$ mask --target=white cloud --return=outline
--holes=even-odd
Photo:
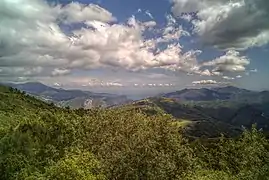
[[[205,62],[202,66],[212,67],[215,69],[212,71],[221,72],[239,72],[244,71],[247,69],[245,68],[248,64],[249,65],[250,62],[248,58],[244,56],[240,56],[239,52],[232,50],[228,50],[225,55],[219,57],[211,61]]]
[[[213,74],[207,69],[203,71],[200,73],[200,74],[204,76],[211,76]]]
[[[246,49],[255,46],[261,46],[267,44],[269,41],[269,26],[268,22],[269,14],[269,0],[214,0],[172,0],[173,4],[172,11],[175,16],[179,17],[187,13],[187,14],[196,13],[198,19],[191,22],[194,24],[194,32],[200,36],[202,41],[206,44],[212,45],[218,48],[225,49],[229,49],[233,48],[240,49]]]
[[[176,25],[176,19],[170,14],[166,14],[166,16],[165,17],[167,22],[167,26],[172,26]]]
[[[121,83],[117,82],[112,82],[106,81],[96,78],[86,78],[84,79],[78,83],[81,84],[85,87],[89,86],[90,87],[121,87],[125,86]]]
[[[212,71],[212,73],[211,71],[212,75],[216,76],[220,76],[224,74],[223,73],[216,71]]]
[[[151,14],[149,10],[148,10],[145,12],[147,16],[148,15],[151,19],[154,19],[153,15]]]
[[[102,84],[100,85],[107,86],[112,86],[119,87],[123,87],[123,84],[114,82],[107,82],[109,83]]]
[[[205,80],[193,81],[192,83],[194,86],[199,85],[203,85],[201,86],[206,85],[227,85],[231,83],[227,82],[221,82],[214,80],[210,79],[212,80]]]
[[[228,80],[234,80],[235,78],[234,77],[224,76],[221,78]]]
[[[201,80],[199,81],[193,81],[192,84],[198,85],[203,84],[201,85],[212,84],[216,84],[220,83],[214,80]]]
[[[241,75],[237,75],[236,78],[238,78],[238,79],[243,77]]]
[[[71,23],[81,22],[86,21],[96,20],[104,22],[109,22],[114,21],[117,19],[111,15],[113,14],[99,6],[94,4],[90,4],[86,5],[76,2],[72,2],[64,6],[58,6],[55,8],[58,14],[58,17],[62,22],[70,24]]]
[[[115,81],[105,80],[100,78],[96,78],[85,76],[58,76],[53,78],[43,77],[41,81],[46,84],[50,84],[54,86],[69,87],[85,87],[92,88],[111,87],[123,87],[125,86],[124,82]]]
[[[172,26],[168,26],[164,29],[163,34],[163,36],[158,39],[158,42],[165,42],[178,41],[180,37],[185,36],[189,36],[190,34],[186,31],[183,30],[181,26],[177,27]]]
[[[156,87],[163,88],[172,87],[176,85],[172,83],[154,83],[142,84],[138,84],[136,83],[132,85],[137,88],[152,88]]]
[[[184,14],[180,17],[183,19],[188,22],[192,22],[191,21],[193,18],[191,14]]]
[[[259,72],[258,71],[257,69],[253,69],[249,71],[253,73]]]
[[[150,27],[148,28],[156,26],[158,24],[154,21],[146,21],[148,22],[144,22],[143,25],[146,27]]]
[[[178,40],[185,32],[180,28],[175,28],[174,20],[172,16],[168,16],[168,25],[172,27],[171,31],[165,32],[163,38],[146,39],[143,33],[157,25],[155,21],[143,22],[138,21],[134,16],[130,18],[126,24],[110,24],[105,22],[114,20],[111,13],[104,9],[96,5],[91,4],[86,6],[78,3],[72,3],[65,6],[60,6],[52,7],[40,0],[27,0],[23,2],[23,6],[21,6],[22,0],[12,1],[5,0],[0,2],[10,9],[20,9],[20,11],[8,11],[6,16],[2,16],[3,21],[0,21],[1,28],[0,37],[3,47],[0,53],[0,66],[35,67],[40,66],[44,68],[51,68],[55,70],[51,74],[55,76],[69,73],[69,70],[76,69],[86,69],[105,68],[134,70],[154,68],[160,68],[184,71],[188,72],[197,66],[196,57],[197,51],[190,51],[182,54],[182,48],[180,44],[169,41]],[[58,20],[67,23],[82,22],[89,27],[74,30],[70,35],[65,34],[58,25]],[[161,50],[157,50],[157,44],[165,42],[167,46]],[[29,7],[37,10],[37,14],[31,11],[27,11]],[[20,20],[10,18],[16,14]],[[0,12],[4,11],[2,7]]]
[[[66,75],[70,73],[70,70],[68,69],[63,69],[57,68],[53,70],[51,74],[53,76],[61,76]]]
[[[2,0],[0,3],[0,25],[1,29],[0,34],[0,77],[34,77],[45,76],[50,78],[53,76],[53,82],[62,82],[57,80],[61,76],[66,75],[75,70],[105,69],[135,71],[153,69],[161,69],[165,72],[170,71],[182,72],[204,76],[213,76],[223,74],[218,71],[239,71],[244,69],[248,62],[247,58],[239,55],[236,51],[230,51],[224,56],[217,58],[212,61],[202,64],[197,61],[197,57],[202,52],[199,50],[194,50],[184,51],[180,41],[180,37],[191,35],[181,27],[177,25],[176,19],[167,13],[166,17],[167,23],[164,28],[159,28],[155,21],[140,22],[134,15],[125,23],[117,23],[115,17],[108,11],[94,4],[84,5],[76,2],[68,4],[64,6],[50,6],[45,1],[39,0]],[[77,27],[66,32],[59,24],[63,23],[70,28],[72,23],[78,23],[84,27]],[[108,82],[102,82],[103,86],[123,86],[123,83],[106,80]],[[75,79],[79,85],[89,85],[94,83],[85,79]],[[155,81],[150,83],[146,82],[145,84],[151,84],[157,87],[160,82]],[[162,86],[172,86],[171,83],[163,83],[168,81],[161,82]],[[152,35],[151,38],[146,37],[149,31]],[[204,66],[210,66],[206,69]]]
[[[62,85],[60,84],[56,82],[56,83],[53,84],[54,86],[59,87]]]

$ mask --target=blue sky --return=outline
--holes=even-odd
[[[12,1],[4,0],[0,2],[0,26],[5,27],[0,33],[0,80],[21,82],[28,81],[40,81],[48,85],[108,92],[133,93],[142,93],[147,94],[172,91],[185,88],[190,88],[231,85],[257,90],[268,90],[269,64],[268,56],[269,52],[269,2],[265,0],[226,0],[206,1],[195,0],[191,1],[179,0],[160,0],[156,1],[148,0],[79,0],[75,1],[63,0],[16,0]]]

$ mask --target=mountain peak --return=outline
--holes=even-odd
[[[39,86],[48,87],[48,86],[40,82],[33,82],[35,81],[31,82],[21,83],[18,85],[22,85],[35,86]]]
[[[235,93],[246,92],[250,92],[252,91],[241,88],[233,86],[224,86],[226,87],[222,87],[212,88],[212,90],[223,93]]]
[[[211,88],[214,89],[240,89],[242,88],[237,88],[239,87],[228,85],[230,86],[219,87]]]
[[[56,91],[56,89],[48,86],[39,82],[27,82],[23,83],[11,83],[6,85],[9,86],[26,92],[32,94],[37,95],[46,91]]]
[[[239,88],[234,86],[228,86],[224,87],[218,87],[209,89],[205,88],[195,89],[182,89],[184,90],[168,93],[163,95],[163,97],[171,98],[175,99],[179,101],[203,101],[222,100],[228,100],[233,98],[238,95],[239,95],[243,97],[247,94],[248,96],[252,91],[244,89]]]

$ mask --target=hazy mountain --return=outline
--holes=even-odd
[[[179,91],[169,93],[161,95],[163,96],[161,97],[176,99],[174,100],[181,101],[209,101],[219,99],[227,99],[228,97],[224,95],[222,96],[221,96],[216,92],[212,90],[204,88],[200,89],[186,89]]]
[[[198,89],[186,89],[179,91],[163,94],[158,97],[160,97],[171,98],[179,102],[188,101],[217,101],[215,100],[228,101],[246,102],[253,103],[258,103],[265,100],[265,99],[269,100],[269,91],[257,92],[239,88],[231,86],[226,86],[228,87],[221,87],[208,89],[204,88]]]
[[[29,83],[18,84],[10,83],[5,85],[18,89],[27,93],[31,95],[33,95],[40,99],[50,102],[52,102],[60,106],[68,106],[72,108],[85,108],[87,109],[102,106],[100,107],[105,107],[122,104],[129,102],[131,100],[128,100],[126,96],[112,94],[104,93],[96,93],[87,91],[77,90],[71,90],[59,89],[47,86],[41,83],[37,82],[27,82]]]

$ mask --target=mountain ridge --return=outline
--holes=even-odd
[[[259,99],[269,99],[269,91],[263,91],[261,92],[253,91],[232,86],[228,86],[224,87],[219,87],[207,89],[208,88],[192,89],[185,89],[178,91],[167,93],[162,94],[156,97],[162,97],[174,99],[178,101],[211,101],[222,100],[235,101],[239,101],[244,102],[242,101],[258,102]]]
[[[122,95],[111,94],[105,93],[95,93],[90,91],[86,91],[74,89],[70,90],[54,88],[43,84],[39,82],[28,82],[26,83],[21,83],[17,84],[13,83],[3,83],[3,86],[4,85],[24,91],[28,94],[32,95],[40,99],[48,102],[52,102],[59,106],[66,107],[70,107],[74,109],[79,108],[83,108],[88,109],[96,107],[106,107],[119,104],[123,104],[130,101],[126,96]],[[88,103],[88,102],[92,102],[93,103]]]

